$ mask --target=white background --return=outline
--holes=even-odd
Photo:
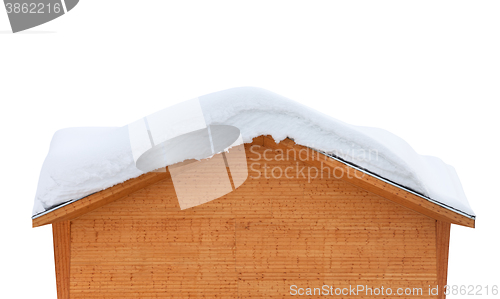
[[[11,34],[5,9],[0,8],[0,118],[2,171],[0,175],[2,203],[0,257],[0,298],[57,298],[50,226],[32,229],[30,216],[39,173],[53,133],[60,128],[83,126],[123,126],[139,118],[176,103],[212,92],[239,86],[259,86],[301,102],[348,123],[384,128],[405,139],[421,154],[438,156],[456,168],[468,198],[477,215],[476,229],[452,226],[448,284],[500,285],[499,202],[498,104],[500,97],[500,2],[493,1],[352,1],[341,3],[330,1],[201,1],[119,0],[82,0],[72,11],[58,19],[20,34]]]

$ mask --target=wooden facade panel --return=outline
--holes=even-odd
[[[161,293],[163,297],[176,297],[180,293],[187,297],[197,297],[201,294],[236,294],[236,283],[234,253],[234,220],[219,218],[172,219],[162,221],[153,219],[130,222],[120,227],[116,226],[111,230],[101,228],[105,226],[98,225],[98,234],[91,233],[88,226],[78,227],[88,221],[75,221],[74,232],[79,231],[73,239],[72,278],[71,282],[72,298],[92,298],[104,295],[108,298],[147,298],[149,294]]]
[[[445,291],[444,286],[447,285],[448,259],[451,223],[440,221],[436,221],[436,239],[437,261],[437,269],[439,292],[439,299],[445,299]]]
[[[71,298],[275,298],[290,297],[290,286],[319,287],[325,284],[341,287],[362,284],[374,287],[422,287],[426,295],[428,285],[437,285],[438,279],[436,221],[376,195],[337,179],[317,179],[310,182],[304,179],[268,178],[253,176],[232,193],[197,207],[180,211],[171,179],[163,180],[72,220],[71,231]],[[268,166],[285,168],[293,164],[289,161],[266,161],[266,166],[251,159],[256,157],[249,154],[249,167],[253,162],[253,170],[262,170]],[[267,151],[267,158],[277,153]],[[263,155],[265,148],[259,148],[259,153]]]
[[[53,237],[54,251],[55,267],[57,291],[57,295],[58,299],[70,299],[70,264],[71,260],[70,256],[71,250],[70,221],[63,221],[61,222],[52,223]]]

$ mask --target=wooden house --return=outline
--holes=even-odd
[[[249,173],[248,179],[234,191],[212,201],[184,210],[180,210],[169,172],[151,172],[55,209],[33,219],[34,228],[52,223],[58,299],[123,298],[280,298],[304,295],[309,298],[323,298],[328,288],[328,295],[353,298],[390,297],[407,298],[444,298],[442,286],[446,285],[450,224],[474,227],[474,219],[435,203],[416,193],[339,160],[297,144],[289,138],[277,144],[270,136],[260,136],[245,146]],[[310,151],[308,160],[300,159],[296,154],[300,150]],[[311,166],[320,171],[311,177],[306,173]],[[359,288],[355,295],[352,288]]]

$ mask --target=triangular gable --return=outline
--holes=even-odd
[[[338,175],[341,180],[378,195],[428,217],[445,222],[452,223],[468,227],[474,227],[476,220],[460,213],[460,212],[431,201],[431,200],[370,174],[364,173],[363,177],[355,174],[359,170],[352,166],[321,153],[313,151],[316,157],[304,163],[315,166],[330,167],[332,171],[341,171],[346,174],[352,175]],[[76,218],[125,196],[162,180],[170,177],[169,172],[148,173],[75,201],[61,205],[33,218],[33,227],[69,220]],[[261,136],[254,138],[252,145],[259,145],[273,149],[280,149],[284,151],[292,149],[296,151],[306,150],[312,151],[308,148],[297,144],[290,139],[286,139],[278,144],[270,136]]]

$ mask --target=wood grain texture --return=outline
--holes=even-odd
[[[320,288],[325,284],[343,288],[358,284],[376,288],[382,286],[391,288],[406,287],[423,289],[423,298],[427,298],[427,287],[438,283],[437,258],[437,232],[435,220],[339,179],[320,177],[309,181],[300,175],[299,169],[308,167],[308,163],[301,161],[283,161],[276,158],[280,152],[263,146],[250,151],[251,145],[247,145],[250,172],[247,181],[233,192],[202,205],[180,211],[171,179],[167,178],[120,199],[102,206],[71,221],[71,266],[70,293],[72,298],[277,298],[290,297],[290,286]],[[285,177],[279,177],[276,173],[285,171],[287,167],[298,168]],[[371,297],[359,295],[351,298],[366,298]],[[265,152],[270,161],[262,159]],[[414,298],[414,296],[397,296],[401,298]],[[311,299],[325,296],[306,296]],[[392,296],[376,296],[384,299]]]
[[[292,140],[286,139],[277,144],[271,136],[260,136],[253,139],[253,143],[247,146],[263,146],[283,151],[290,155],[290,150],[294,157],[300,157],[301,153],[305,151],[308,157],[306,164],[311,165],[322,171],[328,170],[328,174],[367,190],[434,219],[474,228],[475,220],[447,209],[409,192],[385,182],[373,176],[360,172],[353,168],[327,156],[300,145],[295,144]],[[169,177],[168,171],[164,173],[148,173],[84,198],[43,215],[32,220],[33,227],[49,224],[54,222],[73,219],[120,198],[128,195],[149,185]]]
[[[70,233],[71,229],[69,220],[52,224],[53,235],[54,253],[55,266],[57,290],[57,295],[58,299],[70,299],[70,293],[69,289],[70,283],[70,254],[71,238]]]
[[[437,257],[437,268],[438,278],[439,294],[438,299],[445,299],[446,297],[444,293],[445,291],[444,286],[447,285],[448,262],[449,248],[450,234],[451,224],[447,222],[440,221],[436,221],[436,235]]]
[[[324,167],[330,168],[332,175],[338,177],[342,180],[388,199],[394,202],[434,219],[468,227],[474,228],[475,224],[475,220],[440,206],[414,194],[385,182],[373,176],[361,172],[327,156],[316,152],[306,147],[295,144],[292,140],[286,139],[277,145],[272,137],[264,136],[263,141],[265,146],[276,149],[280,149],[285,151],[292,150],[292,154],[304,152],[308,152],[310,157],[305,163],[312,165],[320,169]]]
[[[32,226],[37,227],[56,222],[70,220],[92,211],[113,201],[137,191],[149,185],[169,177],[169,172],[152,172],[116,185],[100,192],[88,196],[63,207],[54,210],[46,214],[32,220]]]

